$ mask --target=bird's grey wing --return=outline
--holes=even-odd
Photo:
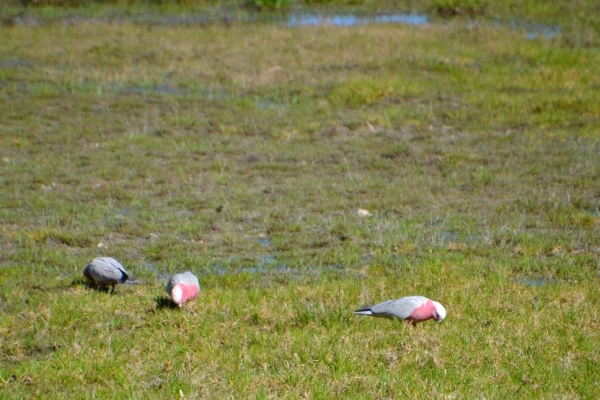
[[[102,258],[105,262],[111,265],[114,269],[119,271],[121,272],[123,276],[121,282],[122,283],[126,280],[128,280],[131,276],[126,270],[121,263],[114,259],[115,258],[106,257]]]
[[[143,283],[139,279],[132,275],[125,269],[121,263],[114,259],[109,257],[102,257],[102,259],[113,267],[117,270],[121,271],[123,277],[119,281],[120,283],[131,284],[138,284]]]
[[[402,298],[404,299],[414,299],[418,300],[422,303],[424,303],[428,301],[429,299],[427,297],[416,295],[418,296],[410,296]]]
[[[186,272],[180,275],[181,281],[182,282],[194,285],[198,287],[200,286],[199,283],[198,278],[189,271]]]
[[[196,276],[191,273],[192,272],[186,271],[188,272],[173,275],[170,278],[165,289],[169,293],[171,293],[172,288],[178,284],[181,283],[196,285],[198,288],[200,287],[199,282]]]
[[[371,310],[374,315],[389,317],[393,317],[404,320],[411,315],[415,308],[419,307],[424,301],[419,297],[423,296],[410,296],[412,297],[407,297],[396,300],[387,301],[373,306]]]
[[[90,265],[90,272],[96,281],[100,283],[106,283],[119,282],[127,278],[127,273],[121,269],[117,267],[110,262],[103,258],[97,258],[99,259],[94,259]],[[116,263],[120,265],[117,261]]]

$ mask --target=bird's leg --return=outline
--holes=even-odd
[[[112,292],[110,293],[115,294],[115,291],[116,283],[112,283]]]

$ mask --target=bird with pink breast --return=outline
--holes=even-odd
[[[414,327],[418,323],[430,320],[434,320],[438,323],[442,322],[446,316],[446,309],[439,303],[422,296],[410,296],[401,298],[397,300],[390,300],[371,306],[364,306],[354,312],[354,314],[391,319],[397,319],[407,324],[412,323]]]
[[[200,287],[197,277],[189,271],[177,274],[170,277],[170,278],[165,289],[171,298],[172,302],[181,307],[188,301],[195,299],[199,293]]]

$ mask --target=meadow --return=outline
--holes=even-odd
[[[532,398],[591,399],[600,397],[600,82],[597,32],[572,15],[571,22],[582,30],[562,30],[558,36],[529,35],[525,27],[459,18],[417,26],[390,24],[291,27],[276,23],[165,24],[71,17],[34,25],[0,25],[0,398],[8,398]],[[449,314],[442,324],[427,322],[414,328],[396,322],[351,315],[359,306],[419,293],[442,303]],[[120,285],[114,295],[88,289],[81,270],[95,256],[115,257],[144,284]],[[167,274],[193,270],[203,287],[197,300],[181,309],[170,307],[164,288]]]

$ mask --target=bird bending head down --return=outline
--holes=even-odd
[[[92,260],[83,270],[83,275],[90,280],[91,284],[97,284],[99,289],[103,289],[107,286],[112,286],[112,292],[115,293],[115,287],[117,283],[140,283],[134,276],[130,275],[118,261],[110,257],[100,257]]]
[[[171,298],[172,302],[181,307],[189,300],[195,299],[199,293],[200,287],[198,278],[188,271],[183,273],[173,275],[170,278],[165,289]]]
[[[371,306],[364,306],[354,312],[354,314],[391,319],[397,319],[405,322],[407,324],[412,323],[414,327],[418,323],[432,319],[439,323],[445,319],[446,315],[446,309],[439,303],[422,296],[410,296],[395,300],[391,300]]]

